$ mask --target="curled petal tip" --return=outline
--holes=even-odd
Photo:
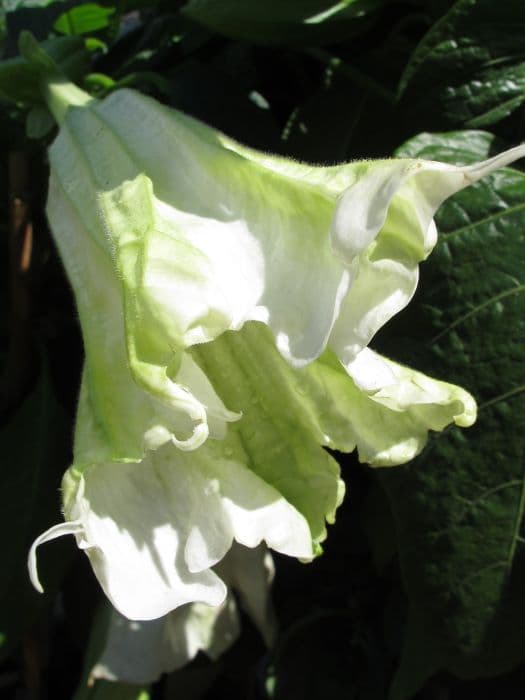
[[[196,425],[191,436],[184,440],[180,440],[173,435],[171,439],[173,444],[181,450],[186,451],[192,451],[204,444],[209,435],[209,431],[208,424],[205,422]]]
[[[29,552],[28,557],[28,570],[30,579],[32,584],[36,591],[42,594],[44,590],[38,576],[37,562],[36,557],[36,550],[39,543],[37,538],[32,545]]]
[[[83,527],[79,521],[73,521],[60,523],[50,528],[36,538],[31,546],[28,556],[28,566],[29,576],[33,586],[39,593],[43,593],[44,590],[39,578],[38,573],[36,551],[39,545],[67,534],[79,534],[83,531]]]

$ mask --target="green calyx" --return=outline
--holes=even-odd
[[[68,81],[75,83],[84,79],[90,67],[90,56],[84,40],[77,36],[68,36],[49,39],[40,43],[28,32],[22,32],[20,38],[20,56],[0,61],[0,98],[14,104],[19,108],[29,109],[28,124],[28,133],[32,136],[41,129],[43,109],[47,114],[45,93],[47,83],[64,83]],[[67,103],[80,103],[78,89],[69,90],[70,95],[66,99]],[[50,127],[54,119],[50,112],[46,119]],[[63,118],[64,108],[56,113],[59,118]],[[35,126],[29,123],[33,121],[40,122],[35,131]],[[73,92],[78,94],[72,98]]]

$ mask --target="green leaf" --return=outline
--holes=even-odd
[[[85,3],[69,10],[61,14],[52,27],[58,32],[67,35],[81,35],[99,31],[106,28],[110,25],[116,9],[112,7],[104,7],[95,3]]]
[[[231,37],[262,44],[315,45],[326,43],[333,43],[363,30],[366,21],[373,12],[384,4],[384,0],[286,0],[272,0],[266,3],[250,2],[243,0],[191,0],[181,9],[185,15],[214,31]]]
[[[85,44],[86,50],[92,53],[97,51],[101,51],[104,55],[108,50],[108,45],[103,41],[95,37],[87,37],[85,40]]]
[[[55,122],[49,110],[43,106],[38,105],[32,108],[27,115],[26,124],[26,134],[28,138],[35,139],[39,139],[45,136],[54,128]]]
[[[22,41],[22,48],[31,56],[31,60],[21,57],[7,60],[0,62],[0,96],[25,106],[31,106],[44,104],[40,93],[40,78],[43,70],[57,70],[64,74],[73,81],[79,80],[89,69],[89,54],[84,45],[84,41],[79,37],[62,37],[57,39],[42,42],[35,50],[35,46],[28,46],[28,42]]]
[[[27,31],[22,31],[19,37],[19,50],[21,57],[38,70],[43,72],[43,73],[56,70],[56,64],[49,54],[40,44],[31,32]]]
[[[498,122],[513,112],[525,99],[525,51],[523,41],[525,29],[525,4],[520,0],[509,0],[497,3],[492,0],[458,0],[450,11],[433,26],[413,53],[401,79],[400,90],[408,111],[419,129],[438,129],[447,126],[481,127]]]
[[[0,7],[0,56],[2,56],[4,52],[7,35],[7,31],[5,17],[5,13],[4,9]]]
[[[60,546],[41,556],[40,564],[47,595],[42,597],[30,586],[26,563],[29,548],[34,538],[59,518],[59,487],[61,474],[67,461],[70,426],[62,408],[55,399],[46,369],[42,369],[38,384],[9,423],[0,432],[0,443],[2,454],[2,469],[0,473],[0,546],[2,553],[2,574],[0,581],[0,659],[5,656],[28,629],[38,615],[51,600],[50,593],[57,588],[69,561],[68,550]]]
[[[523,341],[525,330],[525,174],[507,167],[446,201],[436,217],[440,237],[437,247],[423,267],[420,291],[407,311],[392,322],[379,341],[383,351],[469,389],[480,404],[477,424],[465,433],[454,428],[432,437],[425,452],[409,466],[378,474],[390,500],[396,526],[402,576],[409,601],[408,623],[401,663],[392,689],[391,700],[409,700],[432,673],[443,668],[463,678],[490,676],[508,671],[525,659],[525,629],[515,622],[525,616],[525,550],[523,546],[525,491],[525,352]],[[465,163],[491,154],[495,138],[483,132],[458,132],[441,135],[423,134],[402,147],[398,155]]]

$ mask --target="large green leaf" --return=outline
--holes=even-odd
[[[43,370],[38,384],[9,423],[5,425],[0,433],[2,468],[0,472],[0,550],[2,554],[2,575],[0,579],[0,658],[4,657],[28,629],[39,613],[51,600],[50,596],[40,596],[30,585],[26,562],[29,548],[34,538],[59,519],[59,484],[68,456],[69,435],[71,428],[63,410],[54,397],[47,373]],[[42,578],[48,594],[57,587],[68,563],[70,550],[60,543],[44,552],[40,560]]]
[[[214,31],[231,37],[264,44],[312,45],[335,42],[363,30],[364,22],[373,11],[384,4],[384,0],[286,0],[269,0],[265,3],[242,0],[189,0],[182,10],[185,15]]]
[[[505,168],[457,195],[440,208],[437,219],[440,236],[437,247],[423,268],[420,291],[408,310],[389,326],[388,333],[378,339],[382,350],[431,373],[465,386],[479,401],[479,417],[476,425],[467,432],[453,429],[434,435],[424,453],[408,466],[379,474],[390,501],[396,525],[401,568],[409,603],[405,644],[391,699],[408,700],[437,669],[446,669],[465,679],[504,673],[525,659],[525,628],[520,622],[525,615],[525,558],[523,523],[525,500],[525,270],[525,173]],[[457,162],[470,162],[492,153],[493,137],[486,133],[465,131],[436,136],[425,134],[406,144],[398,154]]]
[[[413,53],[402,77],[400,87],[407,110],[419,130],[463,126],[476,128],[496,123],[511,113],[525,101],[525,51],[523,39],[525,31],[525,3],[521,0],[506,0],[500,3],[493,0],[458,0],[450,11],[434,25]]]

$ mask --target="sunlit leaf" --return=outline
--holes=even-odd
[[[493,0],[458,0],[449,12],[433,26],[414,52],[402,77],[400,87],[406,107],[418,129],[433,129],[447,126],[484,127],[498,122],[518,108],[525,101],[525,52],[523,42],[525,27],[525,4],[520,0],[508,0],[498,3]]]
[[[109,26],[115,13],[115,8],[111,7],[104,7],[95,3],[85,3],[71,9],[63,13],[55,22],[53,26],[56,31],[62,34],[69,35],[81,35],[99,31]]]

